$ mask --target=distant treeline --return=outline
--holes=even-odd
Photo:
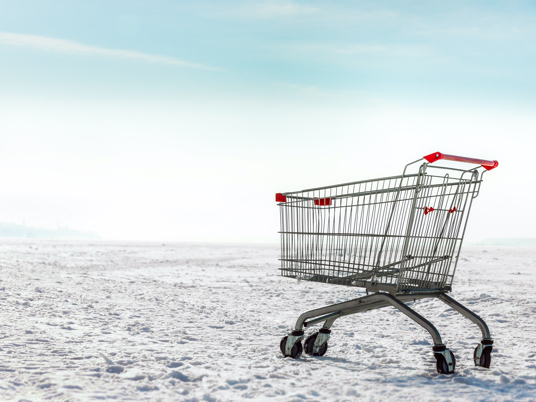
[[[486,239],[473,244],[479,246],[506,246],[529,247],[536,247],[536,238],[493,238],[489,239]]]
[[[78,239],[102,239],[98,234],[91,232],[86,232],[65,228],[49,229],[37,227],[30,227],[23,225],[19,225],[12,223],[0,223],[0,237],[32,238],[57,239],[75,238]]]

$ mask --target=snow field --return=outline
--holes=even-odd
[[[480,339],[480,329],[440,301],[427,298],[410,305],[437,326],[446,345],[457,355],[456,374],[448,376],[436,374],[431,338],[425,330],[392,307],[341,318],[333,326],[327,354],[323,357],[303,356],[295,361],[281,356],[279,344],[303,311],[365,295],[361,289],[292,280],[278,276],[278,245],[169,244],[19,240],[1,240],[0,253],[0,400],[86,400],[93,399],[207,401],[251,399],[291,401],[296,400],[451,400],[536,400],[536,316],[535,278],[536,248],[463,248],[451,296],[485,319],[495,340],[491,370],[473,367],[472,354]],[[306,336],[318,329],[319,325],[306,329]]]

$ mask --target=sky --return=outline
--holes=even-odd
[[[407,163],[433,152],[499,160],[500,167],[486,174],[482,190],[472,209],[467,239],[536,237],[536,211],[531,206],[536,195],[533,163],[536,144],[536,3],[529,1],[480,2],[376,1],[78,1],[0,1],[0,221],[53,228],[58,226],[95,232],[110,240],[278,242],[279,217],[274,193],[399,174]]]

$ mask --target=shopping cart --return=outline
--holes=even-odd
[[[300,316],[292,333],[282,339],[280,349],[285,357],[300,358],[304,347],[307,354],[321,356],[326,353],[332,325],[337,318],[348,315],[389,306],[393,306],[425,328],[433,338],[437,372],[442,373],[454,373],[456,361],[453,353],[444,345],[436,328],[427,320],[404,303],[420,299],[436,297],[479,326],[483,338],[474,351],[474,365],[489,368],[493,341],[486,323],[477,315],[447,295],[451,288],[472,202],[478,196],[484,173],[498,166],[498,162],[443,154],[436,152],[406,165],[402,175],[285,193],[275,194],[280,207],[281,243],[281,276],[331,284],[366,288],[367,295],[356,299],[308,311]],[[471,163],[481,165],[465,170],[444,166],[430,165],[439,160],[445,160]],[[306,338],[303,347],[304,328],[323,321],[323,328]],[[408,173],[410,165],[414,169],[424,159],[417,172]]]

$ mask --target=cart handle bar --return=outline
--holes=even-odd
[[[439,152],[436,152],[431,154],[423,157],[430,163],[432,163],[436,161],[441,159],[453,161],[463,162],[470,163],[479,164],[485,169],[489,171],[495,168],[499,165],[498,161],[494,160],[490,161],[491,160],[487,160],[465,157],[444,154]]]
[[[427,162],[432,163],[442,159],[447,160],[461,162],[471,163],[475,164],[479,164],[488,171],[493,169],[499,166],[499,162],[495,160],[485,160],[481,159],[458,156],[444,154],[439,152],[436,152],[423,157]],[[331,198],[323,198],[321,199],[315,199],[315,205],[331,205]],[[276,193],[276,202],[286,202],[287,198],[285,194],[280,193]]]

